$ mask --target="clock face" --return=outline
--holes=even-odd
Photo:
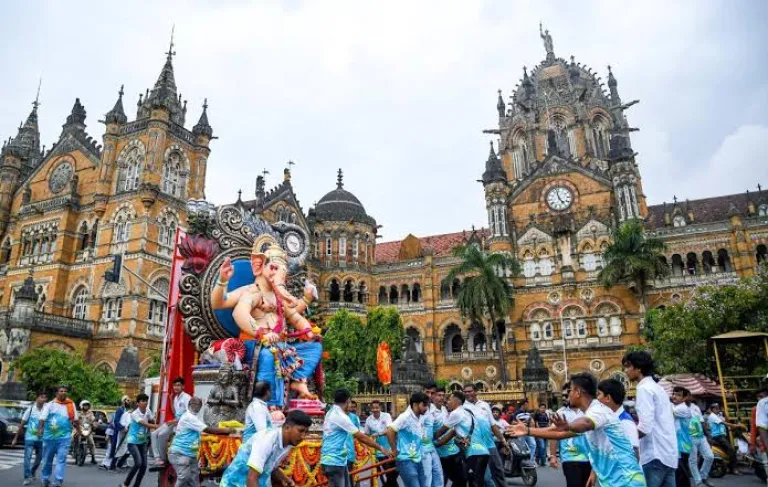
[[[569,208],[573,200],[573,196],[570,190],[562,186],[560,186],[550,189],[546,196],[546,202],[551,209],[561,211]]]
[[[297,255],[301,252],[301,242],[299,237],[295,234],[290,234],[286,236],[285,241],[286,249],[290,254]]]
[[[73,167],[69,162],[65,162],[58,165],[51,174],[49,181],[49,186],[52,192],[57,193],[61,191],[71,180],[73,172]]]

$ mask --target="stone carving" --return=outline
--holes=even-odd
[[[216,384],[209,394],[205,419],[207,424],[211,425],[215,425],[222,421],[226,421],[234,419],[243,422],[245,405],[241,403],[241,388],[243,380],[247,382],[245,374],[239,373],[233,369],[232,365],[225,363],[220,367]]]
[[[58,193],[71,181],[73,174],[73,168],[70,162],[63,162],[54,169],[50,177],[49,182],[50,190],[54,193]]]

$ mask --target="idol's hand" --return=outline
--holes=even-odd
[[[231,262],[231,258],[227,257],[222,265],[220,269],[220,281],[225,282],[229,281],[234,274],[234,269]]]
[[[264,336],[268,343],[273,344],[279,341],[279,337],[280,338],[278,334],[274,332],[268,332]]]

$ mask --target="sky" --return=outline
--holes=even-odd
[[[649,204],[756,190],[759,182],[768,188],[768,165],[763,148],[768,141],[768,32],[762,24],[768,16],[768,1],[583,1],[579,2],[515,1],[298,1],[83,2],[73,1],[5,2],[0,17],[0,101],[0,140],[15,135],[19,122],[27,117],[42,75],[40,122],[44,145],[55,142],[77,96],[88,110],[88,133],[100,139],[105,129],[98,121],[114,105],[120,85],[125,84],[124,104],[130,121],[135,118],[138,95],[153,86],[163,64],[174,24],[176,84],[188,103],[187,128],[196,124],[204,98],[209,100],[209,120],[218,139],[211,143],[206,198],[216,204],[233,203],[240,188],[249,199],[254,196],[256,175],[267,169],[267,188],[277,185],[288,160],[294,161],[292,182],[304,212],[335,186],[336,170],[343,168],[345,188],[356,195],[379,224],[382,241],[460,231],[487,225],[482,185],[478,184],[487,156],[489,137],[481,130],[497,127],[496,91],[501,88],[506,98],[522,76],[522,66],[533,67],[546,57],[538,31],[540,20],[550,31],[558,57],[572,56],[607,78],[607,65],[611,64],[623,101],[641,100],[626,113],[631,126],[641,129],[631,135]]]

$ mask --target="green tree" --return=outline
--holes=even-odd
[[[642,307],[641,312],[647,310],[647,288],[649,280],[665,276],[669,271],[667,265],[662,261],[664,245],[661,240],[647,237],[642,222],[638,220],[630,220],[621,224],[613,235],[613,243],[609,245],[604,254],[605,267],[599,272],[598,279],[603,285],[610,287],[620,282],[626,283],[640,299]]]
[[[744,278],[735,284],[718,286],[702,286],[696,289],[688,301],[674,304],[663,310],[653,310],[646,314],[645,334],[648,346],[660,368],[660,372],[665,374],[691,372],[716,377],[714,353],[709,338],[729,331],[742,330],[768,332],[768,271],[764,266],[756,277]],[[765,352],[760,344],[731,345],[721,348],[721,362],[728,370],[730,375],[745,375],[762,374],[768,371],[763,360],[755,360],[755,357],[764,357]]]
[[[149,378],[154,377],[159,377],[161,370],[161,358],[159,354],[154,354],[150,356],[152,361],[150,365],[147,369],[144,375]]]
[[[103,371],[85,362],[80,355],[68,353],[58,350],[42,348],[34,348],[22,355],[15,364],[16,369],[22,374],[22,380],[31,398],[38,391],[46,391],[50,394],[54,392],[56,387],[60,385],[68,385],[70,389],[70,396],[77,404],[85,398],[94,404],[114,404],[120,399],[120,390],[118,384],[113,375]]]
[[[513,303],[512,288],[506,276],[516,276],[520,271],[520,265],[514,257],[504,253],[484,252],[474,245],[465,245],[454,248],[454,255],[460,259],[459,265],[451,270],[443,281],[443,285],[451,285],[459,276],[464,277],[464,281],[460,287],[456,299],[462,317],[468,317],[474,321],[481,321],[483,317],[489,316],[499,349],[499,361],[502,383],[506,384],[508,380],[504,354],[504,347],[499,327],[496,320],[505,317]]]

